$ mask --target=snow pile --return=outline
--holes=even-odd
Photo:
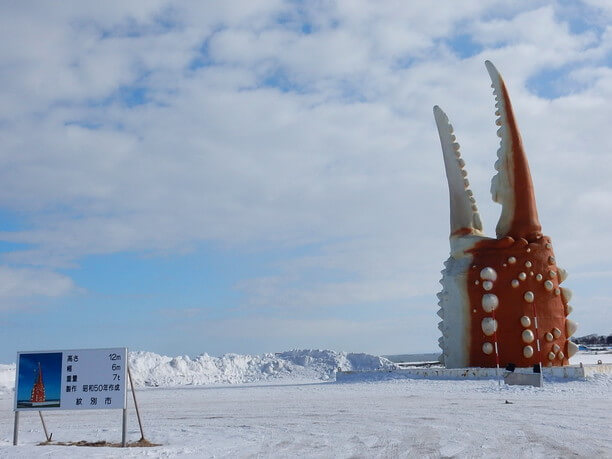
[[[9,391],[14,390],[15,382],[15,378],[16,364],[0,364],[0,393]]]
[[[227,354],[220,357],[212,357],[205,353],[193,359],[187,356],[170,357],[148,352],[131,352],[129,356],[130,369],[136,386],[168,387],[186,385],[233,384],[260,382],[298,382],[335,380],[335,371],[390,369],[396,366],[388,359],[367,354],[339,352],[328,350],[294,350],[274,354],[250,355]],[[571,364],[594,364],[601,360],[605,363],[612,363],[612,352],[579,352],[571,360]],[[15,364],[4,365],[0,363],[0,394],[13,391],[15,382]]]
[[[134,382],[137,386],[165,386],[248,383],[281,379],[300,380],[332,380],[336,370],[370,370],[384,368],[392,368],[393,364],[385,358],[364,354],[349,353],[326,350],[295,350],[275,354],[249,355],[227,354],[217,358],[204,354],[193,359],[187,356],[173,357],[162,356],[151,352],[130,352],[129,362]]]
[[[132,377],[136,386],[170,387],[185,385],[233,384],[273,381],[289,381],[296,382],[333,380],[336,370],[369,370],[393,368],[394,364],[385,358],[361,353],[350,353],[327,350],[294,350],[275,354],[249,355],[227,354],[220,357],[213,357],[207,354],[203,354],[193,359],[187,356],[170,357],[144,351],[130,352],[129,361]],[[15,383],[15,364],[0,366],[0,392],[12,391]]]

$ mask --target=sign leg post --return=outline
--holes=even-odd
[[[13,444],[15,447],[18,443],[18,438],[19,418],[19,411],[15,411],[14,424]]]
[[[145,441],[144,433],[143,428],[136,397],[135,392],[135,390],[129,366],[127,366],[127,371],[130,385],[133,397],[133,399],[137,416],[138,421],[141,434],[141,441]]]
[[[122,420],[122,447],[126,447],[127,445],[127,408],[125,408],[121,411],[123,411]]]
[[[38,411],[42,424],[45,436],[47,442],[51,442],[51,438],[49,434],[48,433],[45,421],[44,420],[42,413],[42,411]]]

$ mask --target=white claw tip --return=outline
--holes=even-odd
[[[573,357],[571,356],[575,355],[578,350],[578,346],[573,342],[572,341],[568,341],[567,348],[568,353],[568,357]]]
[[[490,76],[492,80],[493,79],[499,78],[499,73],[496,68],[491,61],[487,60],[486,59],[485,64],[485,65]]]
[[[566,329],[567,335],[568,337],[573,335],[576,331],[578,327],[578,324],[575,322],[571,320],[567,319],[566,322]]]
[[[572,292],[570,289],[564,288],[563,287],[560,289],[564,299],[566,302],[567,303],[571,301],[572,296]]]

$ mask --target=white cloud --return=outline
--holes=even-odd
[[[78,3],[31,9],[14,3],[0,19],[0,40],[14,45],[1,48],[0,92],[0,184],[0,207],[25,215],[25,229],[0,232],[0,239],[31,246],[2,256],[11,263],[40,266],[43,279],[53,268],[77,265],[84,256],[129,251],[182,251],[207,240],[237,247],[320,245],[323,249],[284,260],[274,277],[246,280],[240,287],[248,303],[278,307],[284,298],[295,307],[402,301],[429,292],[434,315],[438,273],[447,254],[447,191],[430,107],[440,103],[453,121],[489,235],[500,209],[490,202],[488,189],[497,147],[492,99],[483,60],[490,57],[506,77],[531,162],[544,229],[555,241],[560,261],[570,268],[608,262],[605,249],[612,247],[604,193],[612,168],[606,122],[610,119],[610,30],[575,32],[561,5],[544,1],[528,6],[476,2],[441,2],[437,6],[389,2],[307,2],[298,8],[284,2],[240,2],[176,6],[165,2],[117,3],[115,8]],[[573,90],[551,101],[531,92],[527,83],[544,71],[554,71],[571,81]],[[460,58],[452,49],[452,38],[467,34],[475,45],[473,57]],[[120,97],[122,88],[143,87],[146,104],[130,106]],[[600,249],[585,253],[584,239]],[[327,278],[320,273],[331,271],[340,274]],[[306,21],[310,33],[300,33]]]
[[[71,279],[67,277],[45,269],[19,268],[14,268],[6,266],[0,266],[0,310],[5,310],[16,309],[22,306],[23,302],[34,297],[60,297],[68,294],[73,293],[77,290]]]

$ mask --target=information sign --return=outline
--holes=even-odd
[[[38,410],[125,409],[127,405],[126,395],[127,371],[127,348],[110,348],[108,349],[89,349],[33,352],[18,352],[17,358],[15,398],[15,411]]]

